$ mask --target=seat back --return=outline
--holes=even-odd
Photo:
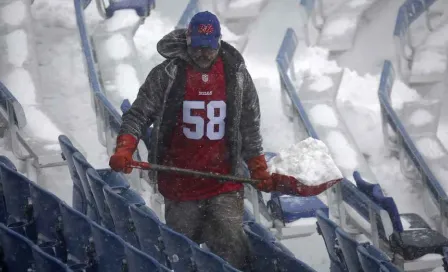
[[[193,260],[195,267],[198,271],[222,271],[224,270],[224,266],[226,262],[216,255],[208,251],[203,250],[198,246],[195,245],[190,248],[192,248]]]
[[[73,208],[85,214],[87,210],[87,204],[86,199],[82,185],[81,181],[76,170],[73,159],[73,154],[79,151],[72,143],[68,137],[64,135],[60,135],[58,138],[59,143],[61,148],[62,154],[67,163],[70,175],[73,183],[72,204]]]
[[[32,242],[14,231],[10,229],[3,224],[0,224],[0,244],[4,255],[3,260],[9,272],[10,271],[26,271],[34,265],[34,259],[32,253]]]
[[[331,261],[342,269],[343,265],[337,252],[336,251],[336,230],[338,226],[335,222],[331,221],[323,212],[319,210],[316,214],[317,221],[318,227],[323,238]]]
[[[136,205],[131,205],[129,207],[132,220],[133,220],[136,231],[140,244],[140,250],[151,256],[157,260],[160,264],[168,265],[166,256],[164,252],[164,246],[159,227],[161,223],[155,214],[150,212],[146,212],[142,209]]]
[[[357,247],[357,251],[359,258],[362,267],[365,272],[375,272],[380,270],[381,262],[384,261],[388,261],[387,257],[383,255],[380,251],[371,245],[360,245]]]
[[[89,183],[87,179],[87,173],[86,173],[89,168],[93,168],[83,155],[76,151],[73,155],[73,161],[80,180],[81,181],[84,193],[87,203],[87,209],[86,213],[89,218],[95,222],[99,222],[99,217],[98,212],[93,194]]]
[[[42,250],[36,245],[32,245],[32,253],[34,258],[35,264],[35,271],[38,272],[44,272],[48,271],[55,272],[66,272],[73,271],[67,267],[67,265],[62,262],[54,257],[46,253]]]
[[[126,259],[127,259],[128,270],[134,272],[160,271],[170,271],[169,269],[157,262],[157,260],[137,249],[128,243],[126,243],[125,248]]]
[[[32,210],[29,204],[30,194],[30,190],[29,186],[30,182],[28,178],[14,170],[11,169],[4,164],[0,164],[0,181],[2,185],[3,191],[5,198],[6,207],[8,215],[7,223],[22,222],[30,222],[32,219]]]
[[[190,271],[194,271],[194,265],[192,261],[192,251],[191,247],[195,243],[189,239],[185,236],[172,230],[165,225],[160,225],[160,230],[164,245],[165,245],[165,253],[167,256],[170,263],[170,268],[176,271],[184,271],[188,272]]]
[[[86,171],[87,177],[92,193],[94,197],[98,212],[101,219],[101,225],[111,231],[115,231],[115,228],[112,216],[109,207],[106,202],[104,194],[103,189],[107,185],[94,168],[91,168]]]
[[[106,201],[108,205],[114,222],[115,228],[115,232],[122,238],[127,242],[136,247],[140,248],[139,242],[131,216],[129,210],[129,206],[133,204],[141,205],[145,203],[141,196],[130,188],[129,189],[117,188],[112,188],[106,185],[103,189]]]
[[[0,181],[0,223],[8,224],[7,223],[8,214],[7,212],[5,198],[3,190],[2,184]],[[6,156],[0,155],[0,163],[2,163],[6,166],[10,168],[12,170],[17,171],[17,169],[12,161],[9,160]]]
[[[113,233],[102,227],[94,222],[91,222],[91,228],[98,264],[98,271],[123,271],[125,264],[126,258],[124,246],[124,241],[117,235]]]
[[[66,245],[68,256],[68,260],[76,263],[80,263],[89,264],[93,262],[93,258],[94,246],[90,240],[92,236],[90,222],[88,218],[84,215],[78,211],[72,208],[64,202],[60,202],[60,208],[62,217],[63,227],[63,234]]]
[[[339,227],[336,230],[336,235],[338,242],[343,254],[345,262],[349,271],[359,271],[361,272],[362,270],[361,264],[360,264],[357,252],[357,247],[359,244],[356,240],[349,236],[349,234],[347,233]]]

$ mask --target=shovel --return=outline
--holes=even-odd
[[[333,180],[317,185],[308,185],[304,184],[295,178],[291,176],[275,173],[271,174],[271,175],[274,185],[275,183],[274,190],[283,194],[303,196],[313,196],[321,193],[335,184],[341,181],[342,179]],[[177,173],[205,178],[211,178],[239,183],[244,183],[249,184],[255,187],[261,180],[245,178],[229,175],[218,174],[209,172],[202,172],[193,170],[160,165],[137,161],[131,161],[128,166],[129,167],[145,170],[167,172]]]

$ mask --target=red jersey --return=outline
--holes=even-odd
[[[170,146],[163,159],[163,164],[186,169],[224,174],[229,174],[231,167],[227,149],[227,142],[225,137],[226,115],[226,87],[223,63],[219,57],[208,73],[203,73],[196,71],[189,65],[186,72],[186,87],[183,105],[170,142]],[[158,177],[160,191],[163,196],[173,200],[182,201],[206,199],[222,193],[241,189],[243,185],[229,182],[219,183],[216,179],[202,178],[193,176],[163,172],[159,172]]]

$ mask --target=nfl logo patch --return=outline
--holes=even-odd
[[[208,74],[202,74],[202,78],[203,82],[208,82],[209,79]]]

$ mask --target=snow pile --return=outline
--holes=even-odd
[[[28,57],[27,34],[23,29],[18,29],[6,35],[6,42],[8,59],[9,63],[10,63],[17,67],[21,67],[24,63]]]
[[[329,133],[326,138],[326,143],[331,147],[336,161],[339,166],[345,169],[352,171],[358,166],[357,152],[351,147],[348,141],[344,135],[339,131],[334,130]]]
[[[415,55],[414,60],[412,67],[412,72],[416,74],[427,74],[437,72],[444,72],[446,68],[447,57],[445,47],[439,48],[426,48],[417,51]]]
[[[310,137],[284,150],[280,151],[278,156],[274,157],[269,163],[269,171],[273,173],[277,173],[292,176],[299,180],[306,185],[318,185],[333,180],[339,179],[343,177],[333,160],[326,145],[321,141]]]
[[[266,0],[233,0],[235,1],[231,1],[228,7],[232,9],[235,8],[245,8],[255,4],[260,3]]]
[[[115,69],[115,82],[121,96],[128,99],[132,102],[136,99],[139,89],[141,85],[137,75],[137,73],[133,66],[129,64],[119,64]]]
[[[348,7],[357,8],[363,6],[369,3],[369,1],[367,0],[352,0],[348,5],[350,6]]]
[[[115,60],[121,60],[125,58],[131,54],[131,49],[128,43],[128,40],[122,35],[124,34],[119,34],[117,33],[108,38],[105,42],[106,49],[110,57]]]
[[[131,28],[137,25],[141,19],[135,11],[136,10],[128,9],[124,9],[126,10],[121,10],[115,11],[113,16],[105,21],[106,23],[106,27],[107,31],[112,32],[123,30],[127,28]]]
[[[7,24],[17,26],[21,24],[26,15],[26,8],[25,4],[21,1],[15,1],[3,7],[0,11],[0,19],[7,23]]]
[[[357,20],[354,18],[341,17],[336,20],[328,22],[330,24],[326,24],[322,32],[322,36],[330,39],[336,36],[339,36],[344,34],[348,31],[354,28],[356,28],[357,24]]]
[[[427,111],[422,109],[419,109],[417,110],[411,114],[410,119],[411,124],[412,124],[415,126],[421,126],[431,123],[434,118],[434,117],[431,113]]]
[[[323,126],[330,127],[337,127],[339,122],[333,109],[329,106],[325,104],[317,104],[310,109],[309,114],[312,122]]]
[[[433,138],[427,137],[419,139],[415,143],[417,147],[417,148],[424,157],[431,159],[439,159],[445,156],[445,151],[438,141]]]
[[[322,75],[338,73],[342,70],[338,65],[336,61],[332,60],[328,60],[329,54],[329,50],[319,47],[308,47],[298,53],[294,60],[295,69],[295,73],[299,75],[304,75],[316,78],[320,78]]]

